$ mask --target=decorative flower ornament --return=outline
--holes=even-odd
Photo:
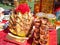
[[[23,14],[30,11],[30,9],[28,5],[29,4],[21,4],[16,8],[16,12],[21,12]]]

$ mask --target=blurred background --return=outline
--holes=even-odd
[[[29,5],[32,12],[34,12],[35,11],[35,13],[39,12],[39,11],[42,11],[45,12],[46,11],[43,6],[46,6],[44,4],[47,3],[44,1],[43,0],[0,0],[0,7],[4,8],[5,10],[8,10],[14,8],[16,3],[19,3],[20,4],[22,1],[27,2]],[[54,14],[58,15],[58,13],[57,12],[59,12],[59,15],[60,15],[60,0],[50,0],[48,4],[51,4],[53,8],[50,8],[48,9],[49,11],[46,12],[46,13],[50,11],[50,14],[52,11],[50,11],[50,10],[53,10],[53,12]],[[60,28],[57,29],[57,35],[58,35],[58,45],[60,45]],[[39,11],[35,11],[35,9],[37,5],[38,7],[41,7],[39,8]],[[42,6],[44,10],[41,10]],[[60,20],[60,17],[57,19]],[[43,2],[43,5],[41,6],[42,3]],[[45,1],[48,1],[48,0]],[[14,3],[15,2],[15,3]],[[53,5],[52,4],[53,4]],[[59,8],[59,9],[58,9]],[[49,9],[50,9],[50,10]],[[57,10],[58,9],[58,10]],[[45,10],[45,11],[44,10]],[[57,11],[56,11],[57,10]]]

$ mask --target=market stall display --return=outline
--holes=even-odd
[[[53,6],[53,2],[55,1],[52,0],[48,1],[50,0],[41,0],[41,3],[39,0],[35,0],[35,4],[34,7],[35,5],[34,13],[35,13],[33,16],[30,10],[30,8],[28,4],[27,5],[26,0],[20,0],[22,1],[19,6],[18,4],[17,6],[16,2],[17,4],[17,0],[13,0],[16,1],[14,3],[16,4],[16,7],[10,11],[12,12],[8,14],[10,15],[5,15],[3,19],[3,21],[1,18],[0,25],[0,30],[3,30],[1,31],[2,33],[0,33],[0,36],[2,36],[2,38],[1,37],[0,41],[1,41],[1,39],[3,40],[2,41],[4,44],[3,45],[6,43],[4,42],[10,43],[14,45],[57,45],[57,41],[56,28],[56,24],[55,21],[56,23],[56,18],[55,14],[52,14],[53,10],[52,12],[53,8],[52,10],[53,7],[49,8],[51,6]],[[43,12],[40,12],[40,8],[42,8],[41,11]],[[50,5],[50,2],[52,1],[52,4]],[[48,4],[44,2],[48,2],[49,4]],[[2,35],[1,35],[3,32],[4,36]],[[38,4],[40,3],[43,5]],[[1,44],[3,43],[0,42]],[[8,45],[10,44],[5,44]],[[44,7],[45,5],[45,9]],[[43,7],[40,7],[41,6]]]

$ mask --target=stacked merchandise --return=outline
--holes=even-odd
[[[38,13],[38,18],[35,19],[34,24],[34,32],[33,36],[34,34],[33,40],[33,44],[31,45],[49,45],[49,40],[50,42],[49,37],[49,30],[53,30],[56,29],[55,25],[51,23],[53,22],[49,21],[52,20],[54,17],[55,19],[55,16],[51,18],[50,16],[47,17],[47,14],[43,13]],[[50,15],[52,14],[48,14]],[[39,16],[40,16],[40,17],[39,18]],[[49,19],[50,18],[52,19]]]
[[[35,0],[34,5],[34,10],[35,14],[39,12],[40,12],[40,0]]]
[[[34,45],[45,45],[49,42],[48,41],[49,36],[48,31],[49,33],[48,28],[48,24],[47,26],[48,19],[43,17],[42,18],[35,20],[34,25],[35,26],[34,31],[33,44]]]
[[[42,2],[42,10],[40,11],[47,13],[52,13],[53,11],[54,4],[54,0],[42,0],[41,4]]]

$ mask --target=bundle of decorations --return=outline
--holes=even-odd
[[[8,39],[13,40],[19,42],[23,42],[24,43],[27,39],[28,41],[30,37],[33,37],[33,43],[31,40],[32,44],[29,45],[49,45],[49,30],[51,29],[55,29],[55,26],[53,25],[52,24],[47,17],[44,17],[48,14],[43,13],[45,14],[41,14],[41,13],[37,15],[46,15],[41,17],[42,16],[37,16],[34,20],[32,14],[30,13],[30,9],[28,5],[26,4],[20,4],[16,9],[15,11],[16,13],[17,14],[13,13],[12,14],[10,17],[9,24],[9,29],[10,31],[7,36]],[[19,45],[23,45],[25,44],[21,44]],[[27,45],[27,44],[26,43],[26,45]]]
[[[11,13],[13,14],[10,16],[9,24],[9,28],[10,32],[11,33],[7,34],[13,37],[15,41],[16,40],[19,42],[23,42],[28,39],[29,39],[32,28],[33,17],[31,13],[30,14],[30,9],[28,5],[26,4],[21,4],[16,8],[15,12],[18,14]],[[10,36],[6,36],[8,37]]]
[[[50,16],[48,16],[48,14],[42,13],[41,12],[37,14],[36,13],[37,18],[35,18],[34,22],[34,26],[33,24],[34,28],[33,31],[34,29],[33,37],[33,41],[32,45],[49,45],[49,31],[52,30],[56,29],[56,25],[55,27],[54,23],[53,23],[50,21],[54,19],[54,22],[56,17],[51,18],[53,17],[50,17],[51,16],[53,15],[51,14],[49,14],[50,15]]]

